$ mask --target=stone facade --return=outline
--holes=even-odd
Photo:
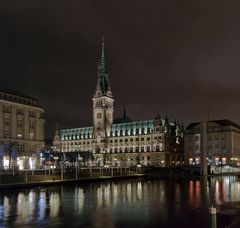
[[[104,42],[102,42],[102,48],[101,57],[98,66],[98,79],[97,84],[93,98],[93,127],[56,130],[53,142],[53,147],[55,152],[65,152],[88,151],[92,152],[94,156],[94,161],[95,165],[115,166],[146,165],[162,166],[171,165],[182,164],[184,160],[183,155],[183,126],[178,122],[170,123],[167,118],[162,118],[158,115],[152,120],[134,122],[127,118],[125,110],[123,118],[114,121],[113,117],[114,109],[114,101],[110,86],[107,70],[104,49]]]
[[[43,116],[44,110],[38,103],[36,99],[29,97],[21,93],[16,91],[12,91],[8,89],[0,89],[0,166],[6,169],[13,166],[17,166],[19,169],[23,169],[24,167],[31,168],[35,168],[38,162],[41,149],[44,145],[45,132],[45,122]]]
[[[209,164],[223,165],[228,164],[235,165],[239,165],[240,159],[240,126],[236,124],[229,120],[225,119],[226,120],[215,120],[207,122],[207,158]],[[184,144],[185,162],[188,164],[193,164],[197,165],[200,164],[200,154],[201,150],[200,145],[200,123],[192,123],[185,129]]]

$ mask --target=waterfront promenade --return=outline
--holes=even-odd
[[[76,169],[72,168],[56,169],[45,169],[33,170],[13,171],[15,172],[9,171],[0,172],[0,189],[29,187],[44,186],[64,184],[84,182],[99,182],[107,180],[126,179],[141,177],[145,176],[133,167],[133,169],[127,168],[115,168],[86,168]]]
[[[75,168],[74,167],[70,168],[62,167],[64,168],[29,170],[20,170],[22,171],[14,170],[0,171],[0,189],[13,188],[19,188],[45,186],[67,184],[81,183],[94,182],[101,182],[111,180],[129,179],[143,177],[149,180],[158,179],[174,179],[197,178],[201,176],[198,169],[191,169],[184,167],[168,167],[162,168],[158,167],[107,167]],[[207,176],[230,175],[237,175],[237,173],[233,173],[211,173]]]

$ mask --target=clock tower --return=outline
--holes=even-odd
[[[93,131],[94,137],[99,143],[102,138],[106,138],[110,136],[111,126],[113,122],[113,110],[114,112],[113,105],[114,101],[110,86],[107,69],[106,64],[105,52],[104,43],[104,39],[103,37],[102,42],[101,57],[99,62],[98,63],[98,79],[96,88],[92,99],[93,101]]]

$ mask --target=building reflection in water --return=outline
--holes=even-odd
[[[81,213],[83,212],[84,200],[84,196],[83,189],[78,187],[76,189],[75,187],[74,196],[75,200],[74,201],[74,206],[75,210],[77,213]]]
[[[29,217],[29,209],[30,199],[28,202],[28,194],[20,193],[18,194],[17,203],[17,217],[16,224],[21,224],[24,220],[24,222],[28,222],[30,218]]]
[[[200,207],[200,180],[192,180],[190,181],[189,182],[189,207],[193,208],[197,208]]]
[[[10,211],[11,209],[9,199],[7,196],[4,196],[3,202],[3,206],[1,206],[1,221],[3,217],[5,220],[10,216]]]
[[[56,192],[52,193],[51,192],[50,197],[49,203],[50,211],[49,216],[50,218],[54,218],[58,216],[59,216],[60,208],[60,194],[58,193],[54,193]]]
[[[240,202],[240,184],[234,177],[221,177],[212,179],[208,182],[197,180],[164,180],[150,181],[137,180],[101,183],[88,184],[80,186],[70,186],[33,189],[29,190],[6,192],[0,194],[0,217],[1,225],[8,226],[12,226],[35,225],[39,223],[47,225],[57,221],[58,225],[69,220],[79,225],[98,227],[115,227],[118,223],[123,224],[128,222],[143,226],[148,226],[150,221],[154,221],[164,226],[170,222],[174,222],[173,216],[176,221],[186,212],[191,214],[191,210],[202,208],[206,209],[210,204],[219,205],[230,202]]]
[[[38,206],[39,211],[38,214],[38,220],[40,221],[45,218],[46,214],[46,193],[45,191],[41,191],[39,195]]]

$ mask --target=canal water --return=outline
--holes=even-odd
[[[28,189],[10,190],[0,191],[0,227],[75,227],[95,227],[99,228],[126,227],[188,227],[199,228],[208,227],[208,208],[212,205],[216,206],[217,210],[217,215],[218,227],[223,227],[232,223],[232,227],[240,227],[240,180],[236,177],[219,177],[211,179],[203,180],[198,179],[192,180],[130,180],[111,182],[86,184],[80,185],[70,185]]]

